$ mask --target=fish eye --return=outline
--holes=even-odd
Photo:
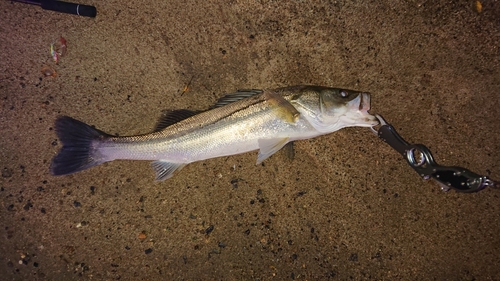
[[[345,90],[341,90],[340,93],[341,97],[345,98],[346,96],[347,98],[348,94]]]

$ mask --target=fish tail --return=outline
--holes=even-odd
[[[96,145],[101,140],[111,136],[90,126],[82,122],[67,116],[59,116],[55,122],[55,130],[59,139],[63,145],[58,154],[52,160],[49,172],[53,175],[67,175],[93,167],[108,161],[101,156]]]

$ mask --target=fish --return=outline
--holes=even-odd
[[[235,155],[258,150],[257,164],[261,163],[289,143],[328,134],[346,127],[372,127],[379,124],[378,119],[369,113],[370,107],[370,93],[322,86],[300,85],[274,89],[256,90],[243,90],[223,96],[209,110],[198,112],[184,109],[168,111],[163,114],[153,132],[134,136],[113,136],[68,116],[60,116],[56,119],[54,128],[62,146],[50,163],[50,173],[55,176],[66,175],[81,171],[113,160],[149,160],[159,182],[170,178],[187,164],[212,158]]]

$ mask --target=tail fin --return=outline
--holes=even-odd
[[[65,175],[77,172],[106,162],[106,160],[101,158],[95,146],[97,140],[99,140],[110,136],[109,135],[90,126],[82,122],[67,116],[60,116],[55,122],[55,130],[63,146],[57,155],[53,158],[50,169],[51,175]]]

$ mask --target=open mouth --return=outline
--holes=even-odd
[[[374,116],[367,112],[371,109],[370,102],[370,93],[360,93],[356,99],[352,100],[350,106],[349,106],[351,113],[348,115],[352,121],[356,126],[370,127],[378,125],[379,123],[378,119]]]
[[[359,97],[360,97],[359,108],[360,111],[368,112],[366,111],[370,110],[370,94],[366,93],[361,93]]]

